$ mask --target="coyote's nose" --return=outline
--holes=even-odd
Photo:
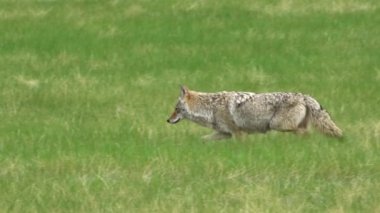
[[[167,122],[170,123],[170,119],[167,119]]]

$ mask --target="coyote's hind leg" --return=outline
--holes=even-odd
[[[269,125],[271,130],[283,131],[287,131],[296,132],[301,134],[307,130],[307,124],[308,120],[307,109],[304,105],[300,104],[298,104],[291,107],[285,107],[277,111],[271,120]]]
[[[208,135],[203,136],[202,138],[206,140],[221,140],[230,138],[233,136],[230,133],[216,132],[215,133]]]

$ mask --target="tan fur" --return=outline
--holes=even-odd
[[[282,92],[257,94],[248,92],[230,92],[206,93],[191,91],[185,87],[181,87],[181,94],[174,113],[168,120],[169,123],[176,123],[185,118],[206,127],[214,129],[217,132],[204,138],[217,140],[231,137],[232,136],[239,137],[245,133],[266,132],[270,130],[287,131],[298,133],[303,133],[307,132],[309,122],[323,133],[331,136],[338,137],[342,137],[342,131],[334,124],[329,115],[320,105],[316,100],[309,96],[298,93],[286,93]]]

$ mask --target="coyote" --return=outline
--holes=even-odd
[[[245,133],[252,133],[259,132],[264,133],[270,130],[284,131],[299,133],[303,133],[307,132],[308,124],[312,123],[318,130],[327,135],[335,137],[342,137],[342,132],[331,119],[328,113],[315,99],[308,95],[297,93],[278,92],[270,93],[230,92],[207,93],[192,91],[185,86],[181,86],[180,91],[180,95],[174,111],[167,121],[168,123],[175,124],[184,119],[188,119],[203,126],[214,129],[216,132],[210,135],[203,136],[205,139],[214,140],[226,139],[232,137],[239,137]]]

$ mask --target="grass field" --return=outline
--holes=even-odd
[[[314,1],[292,0],[164,0],[160,1],[138,0],[133,1],[67,0],[0,0],[0,212],[380,212],[380,11],[380,2],[376,0],[326,0]],[[230,140],[204,143],[200,137],[212,131],[188,122],[172,126],[165,122],[173,109],[179,92],[179,83],[200,91],[242,90],[258,92],[281,91],[293,91],[311,94],[321,102],[344,132],[345,140],[338,141],[315,132],[306,137],[283,133],[256,134],[243,141]]]

